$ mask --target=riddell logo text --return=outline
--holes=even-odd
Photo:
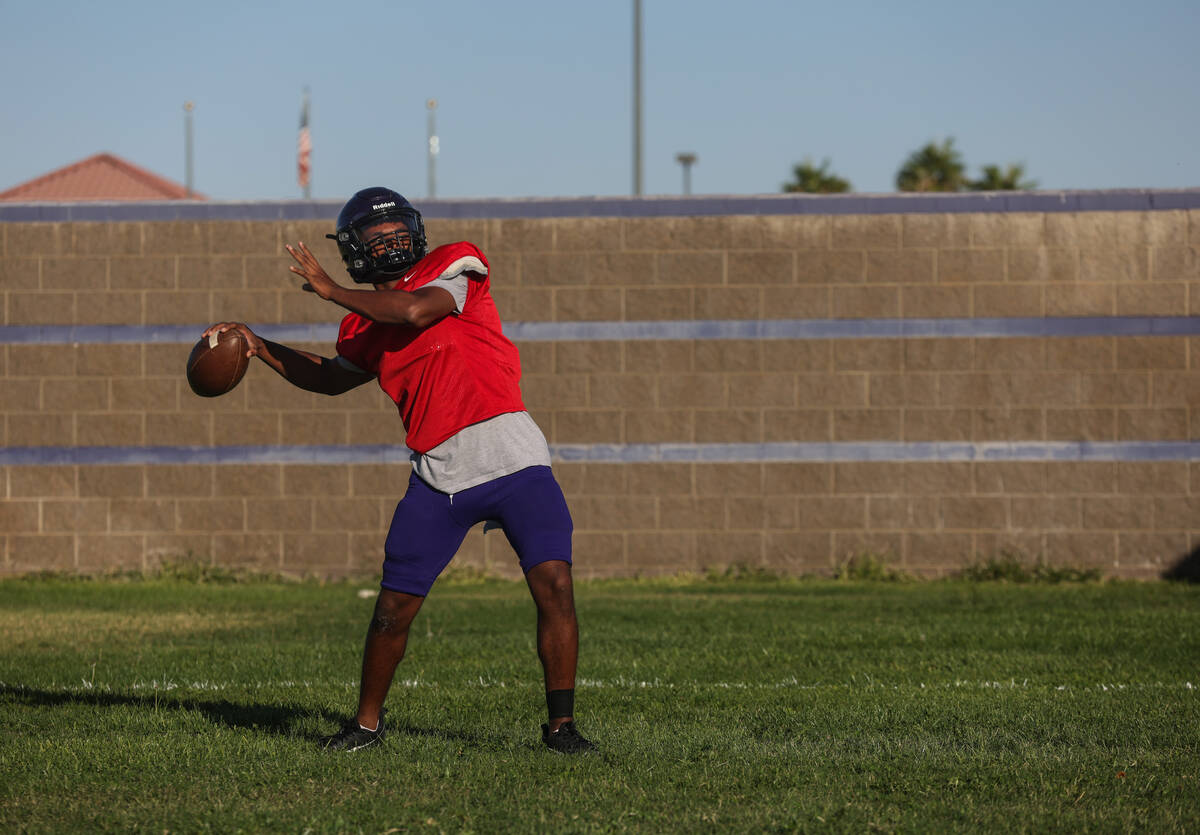
[[[384,208],[393,207],[397,204],[393,201],[374,205],[372,205],[372,210],[378,210]]]

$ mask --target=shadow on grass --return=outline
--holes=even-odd
[[[323,742],[327,735],[315,732],[298,730],[298,726],[310,720],[320,720],[340,726],[350,717],[329,710],[301,708],[284,704],[239,704],[228,700],[178,699],[161,693],[144,695],[72,690],[51,690],[15,685],[0,686],[0,704],[8,703],[50,708],[71,705],[85,705],[102,708],[115,707],[130,707],[145,711],[166,710],[194,711],[202,714],[214,725]],[[388,734],[437,739],[487,747],[500,747],[503,742],[482,735],[443,729],[433,729],[389,722]]]
[[[1200,582],[1200,546],[1181,557],[1178,561],[1162,574],[1163,579],[1168,580],[1195,584]]]

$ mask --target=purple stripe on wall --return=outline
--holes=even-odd
[[[775,462],[967,462],[1038,461],[1052,462],[1119,461],[1200,461],[1200,441],[1060,442],[880,442],[813,442],[725,444],[694,444],[690,443],[551,445],[552,459],[558,462],[615,462],[624,463],[667,462],[734,463]],[[408,463],[410,451],[402,445],[287,446],[265,445],[258,446],[0,447],[0,466],[176,465],[265,464],[351,464]]]
[[[428,219],[484,219],[584,217],[666,217],[726,215],[951,213],[1125,211],[1200,209],[1200,188],[1037,192],[997,192],[922,194],[909,193],[829,195],[794,194],[484,199],[443,199],[418,201],[418,207]],[[267,221],[335,218],[344,201],[340,200],[219,202],[167,201],[148,203],[0,203],[0,222],[208,221],[212,220]]]
[[[505,324],[505,334],[514,341],[580,341],[770,339],[955,338],[973,338],[1200,335],[1200,317],[1127,317],[948,318],[944,319],[834,319],[644,321],[616,322],[517,322]],[[151,343],[189,344],[197,341],[206,324],[187,325],[0,326],[0,344],[96,344]],[[281,342],[335,342],[338,330],[337,324],[252,325],[262,337]]]

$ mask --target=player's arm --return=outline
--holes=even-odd
[[[456,310],[456,302],[450,293],[441,288],[425,286],[413,292],[378,292],[374,290],[350,289],[337,284],[326,272],[303,242],[294,247],[288,244],[287,249],[298,264],[288,268],[306,281],[302,288],[372,321],[383,323],[408,325],[419,328],[427,327]]]
[[[373,379],[371,374],[351,367],[341,362],[267,340],[262,339],[243,323],[223,322],[211,326],[203,333],[205,337],[214,332],[237,328],[248,342],[247,357],[257,357],[290,383],[305,390],[328,395],[337,395]]]

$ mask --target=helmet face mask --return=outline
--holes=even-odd
[[[381,187],[374,187],[359,191],[348,201],[338,216],[336,234],[326,236],[335,240],[350,277],[357,283],[378,283],[390,281],[400,276],[426,255],[427,246],[421,214],[400,193]]]

